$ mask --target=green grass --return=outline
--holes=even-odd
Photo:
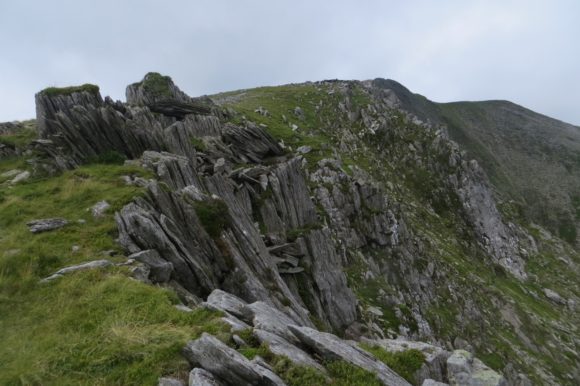
[[[13,148],[23,148],[27,145],[33,140],[37,138],[36,124],[34,120],[30,120],[21,122],[22,128],[16,132],[7,134],[0,135],[0,144],[4,144]]]
[[[210,199],[203,201],[196,201],[193,205],[197,215],[207,233],[213,238],[218,238],[223,230],[231,224],[231,220],[227,206],[223,200],[217,199]]]
[[[171,90],[168,84],[172,83],[172,79],[168,76],[163,76],[156,72],[149,72],[145,77],[142,83],[144,89],[156,97],[171,97]]]
[[[104,258],[103,251],[115,250],[122,254],[115,240],[117,232],[113,214],[134,197],[143,194],[143,189],[125,185],[120,177],[124,175],[137,175],[147,178],[152,175],[141,168],[116,165],[93,164],[47,179],[35,179],[13,186],[0,185],[0,192],[3,198],[0,202],[0,335],[0,384],[5,385],[154,385],[159,377],[165,375],[186,376],[189,366],[179,354],[188,340],[196,338],[204,331],[218,335],[224,334],[227,327],[218,320],[220,314],[201,309],[187,314],[172,307],[178,300],[175,294],[162,288],[143,284],[130,278],[127,269],[113,267],[90,271],[72,273],[49,283],[42,284],[38,281],[64,266]],[[63,217],[71,221],[67,227],[33,236],[24,224],[33,218]],[[95,220],[87,209],[100,200],[107,200],[113,207],[101,218]],[[16,167],[26,167],[21,158],[0,161],[0,173]],[[124,257],[107,257],[114,262],[125,261]],[[76,254],[71,251],[73,244],[81,248]],[[87,222],[78,223],[81,218]]]
[[[43,95],[50,96],[65,95],[69,95],[73,93],[82,92],[88,92],[92,94],[99,94],[99,86],[92,84],[84,84],[79,86],[61,87],[50,87],[46,88],[40,92]]]
[[[361,346],[388,366],[394,371],[413,384],[416,382],[414,375],[422,366],[425,362],[425,356],[421,351],[414,349],[398,352],[391,352],[387,351],[381,347],[362,344]]]
[[[217,334],[226,328],[218,321],[219,314],[203,309],[197,309],[190,313],[179,311],[172,306],[177,300],[175,295],[168,291],[132,280],[120,272],[109,272],[101,270],[73,274],[46,285],[39,285],[25,296],[1,300],[0,305],[1,310],[0,325],[0,384],[109,385],[113,384],[134,385],[156,384],[158,377],[168,374],[182,376],[188,371],[189,367],[179,354],[188,340],[197,338],[204,331]]]

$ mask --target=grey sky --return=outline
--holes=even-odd
[[[537,111],[574,124],[580,124],[580,1],[489,0],[485,1],[413,1],[335,1],[215,0],[211,1],[97,0],[0,0],[0,121],[34,117],[34,93],[47,86],[63,86],[90,82],[100,85],[102,94],[124,100],[125,85],[140,80],[147,71],[157,71],[171,76],[180,87],[192,96],[249,87],[334,78],[348,79],[391,78],[435,101],[508,99]]]

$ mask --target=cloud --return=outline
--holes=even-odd
[[[538,111],[576,124],[580,123],[580,112],[575,101],[580,100],[580,79],[576,74],[580,64],[580,47],[575,41],[580,34],[580,26],[575,19],[580,10],[580,3],[571,0],[553,1],[494,0],[482,1],[346,1],[277,1],[257,0],[237,1],[131,0],[120,2],[111,0],[89,1],[57,0],[50,2],[26,0],[12,2],[0,0],[0,46],[4,49],[0,66],[0,121],[27,118],[34,115],[33,94],[46,86],[92,82],[100,85],[103,92],[123,100],[125,85],[140,79],[147,71],[159,71],[172,76],[178,85],[192,95],[197,95],[248,87],[333,78],[362,79],[385,77],[396,79],[411,89],[437,101],[492,99],[509,99]]]

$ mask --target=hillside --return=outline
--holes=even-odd
[[[537,208],[528,208],[527,190],[542,194],[543,185],[516,179],[516,170],[530,170],[526,160],[551,156],[532,137],[544,138],[543,117],[506,103],[479,103],[473,116],[464,104],[437,105],[391,81],[325,81],[235,91],[192,99],[166,77],[150,72],[143,80],[128,86],[126,103],[102,97],[97,86],[42,90],[36,96],[37,120],[0,126],[0,342],[0,384],[158,384],[277,385],[428,385],[433,380],[453,385],[476,384],[493,385],[578,384],[580,363],[578,348],[579,255],[572,245],[546,230],[554,224],[541,221]],[[534,144],[534,148],[503,140],[492,153],[486,143],[506,121],[510,117],[509,127]],[[555,145],[576,149],[575,127],[561,124]],[[561,173],[562,182],[552,181],[554,190],[565,196],[573,192],[575,179]],[[548,175],[564,157],[562,150],[542,166]],[[554,203],[560,211],[572,210],[565,201]],[[522,118],[517,127],[510,125],[517,111]],[[497,164],[488,165],[489,152]]]
[[[394,81],[380,80],[375,83],[392,92],[394,104],[416,115],[422,120],[445,126],[450,137],[482,165],[491,182],[505,201],[513,200],[527,220],[541,224],[573,245],[577,245],[580,225],[580,128],[542,115],[507,101],[436,103],[410,91]]]

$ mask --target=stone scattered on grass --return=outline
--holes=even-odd
[[[39,233],[54,230],[63,227],[68,224],[68,220],[61,218],[50,218],[48,219],[38,219],[30,221],[26,224],[29,228],[30,232],[35,233]]]

